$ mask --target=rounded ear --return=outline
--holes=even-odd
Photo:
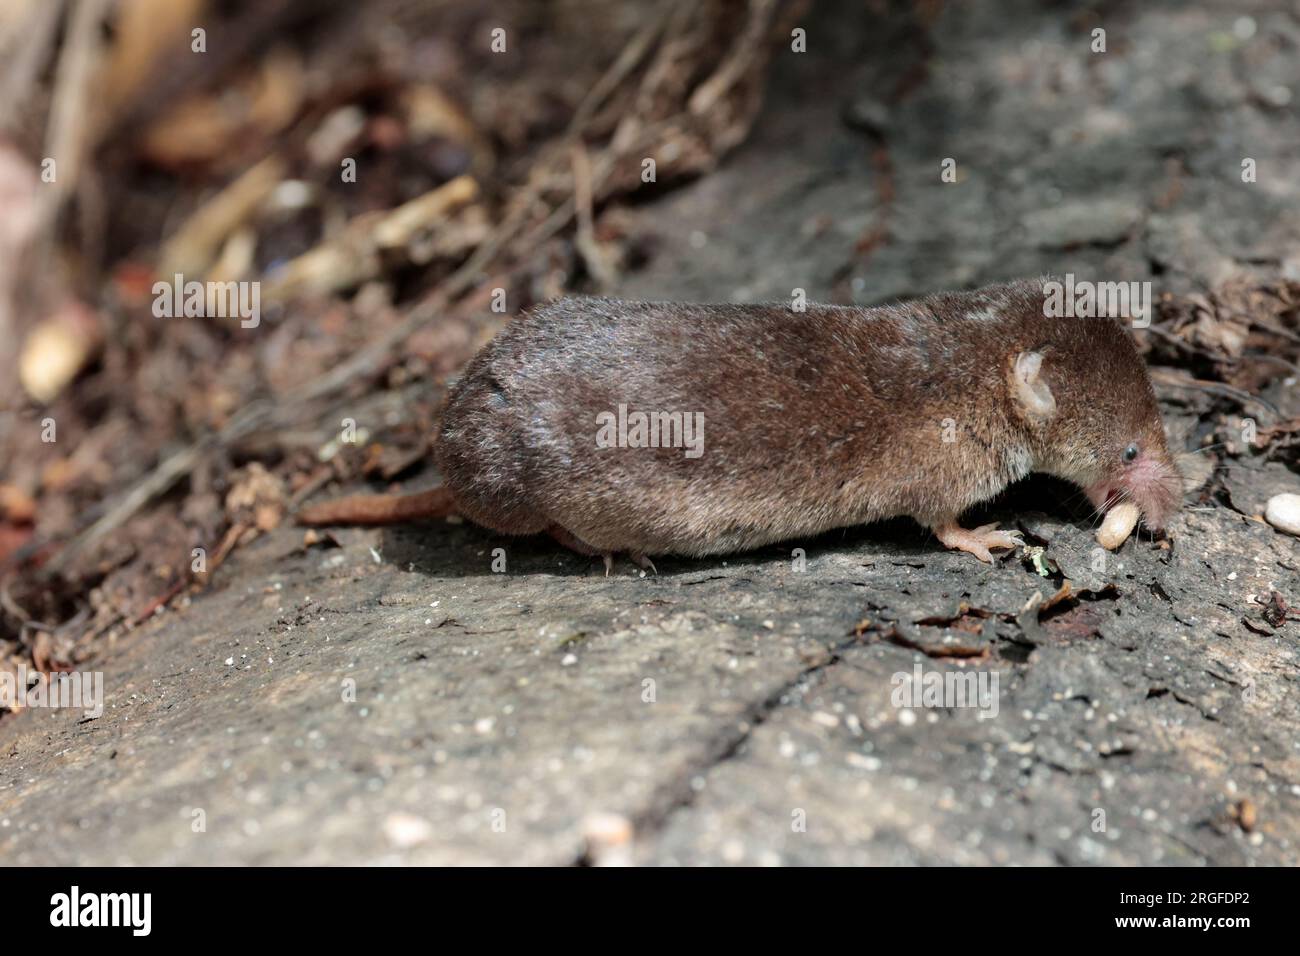
[[[1015,358],[1010,375],[1010,391],[1013,403],[1025,418],[1036,424],[1045,424],[1055,416],[1057,408],[1055,399],[1049,386],[1041,374],[1044,356],[1040,351],[1020,352]]]

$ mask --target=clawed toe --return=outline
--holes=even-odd
[[[992,563],[993,559],[990,549],[1009,549],[1023,546],[1024,542],[1020,532],[999,530],[996,523],[985,525],[972,530],[963,529],[955,523],[934,527],[935,534],[946,547],[964,551],[987,563]]]
[[[657,575],[657,570],[652,560],[647,556],[643,554],[629,552],[628,557],[640,568],[651,572]],[[605,566],[605,576],[609,578],[614,566],[615,553],[605,553],[602,555]]]
[[[979,538],[987,548],[1012,548],[1024,546],[1022,533],[1018,531],[999,530],[996,522],[978,528],[969,533]]]

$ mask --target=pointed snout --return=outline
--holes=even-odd
[[[1088,498],[1099,512],[1105,512],[1121,501],[1131,501],[1138,506],[1144,525],[1153,532],[1163,532],[1181,504],[1182,492],[1181,477],[1172,461],[1163,455],[1143,455],[1117,475],[1085,488]]]

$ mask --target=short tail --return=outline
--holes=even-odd
[[[450,491],[444,485],[424,491],[401,495],[388,494],[356,495],[308,506],[297,512],[296,519],[300,525],[316,526],[329,525],[389,525],[424,519],[444,518],[455,510],[454,501]]]

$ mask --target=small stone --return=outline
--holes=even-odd
[[[582,830],[587,849],[587,859],[593,866],[631,866],[633,861],[634,831],[632,822],[622,815],[602,812],[589,815],[582,823]]]
[[[1265,512],[1265,519],[1277,529],[1300,537],[1300,494],[1285,493],[1274,496],[1268,501]]]
[[[416,846],[429,840],[433,833],[433,828],[427,821],[407,813],[399,812],[390,814],[385,820],[383,826],[386,837],[395,847],[404,849]]]
[[[1254,803],[1248,799],[1242,799],[1233,807],[1233,814],[1241,829],[1248,833],[1254,831],[1257,823],[1257,811]]]

